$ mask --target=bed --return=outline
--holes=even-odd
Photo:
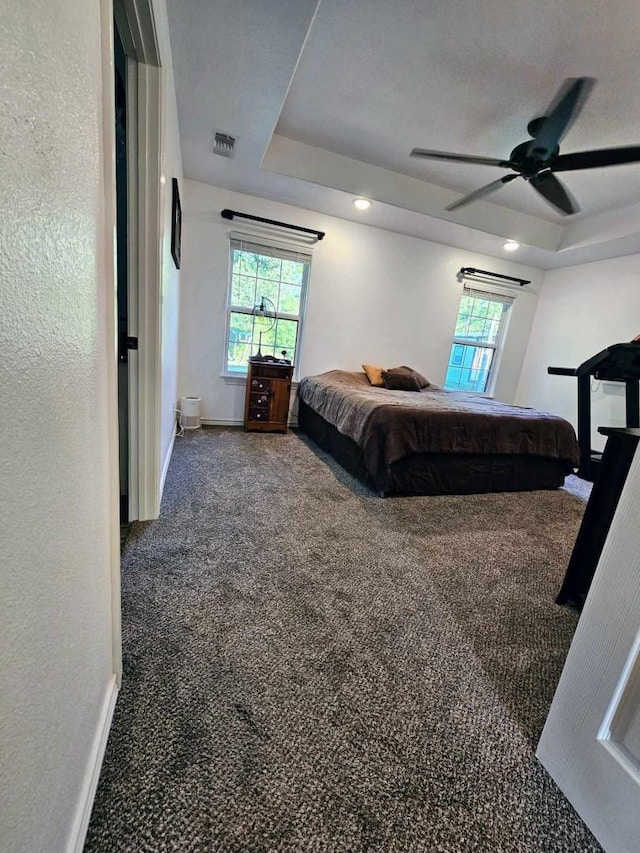
[[[465,494],[558,488],[580,461],[574,428],[562,418],[535,410],[508,405],[476,394],[446,391],[432,385],[419,391],[398,391],[371,386],[364,373],[334,370],[304,378],[298,386],[298,427],[350,472],[369,485],[382,496],[392,494]]]

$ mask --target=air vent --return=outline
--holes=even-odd
[[[213,134],[211,151],[215,154],[229,158],[234,157],[236,143],[238,138],[228,133],[214,129]]]

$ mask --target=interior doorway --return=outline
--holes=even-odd
[[[129,349],[137,345],[137,339],[129,335],[128,313],[129,301],[129,230],[128,213],[129,203],[128,180],[128,152],[127,59],[121,36],[116,22],[114,22],[114,73],[116,168],[116,223],[117,245],[116,258],[117,292],[118,356],[118,409],[120,520],[121,528],[126,528],[131,520],[130,503],[130,460]]]
[[[118,333],[118,376],[119,490],[121,523],[156,518],[159,512],[161,420],[160,413],[161,387],[161,321],[163,210],[162,93],[160,56],[151,0],[105,0],[111,11],[113,27],[112,56],[114,78],[115,146],[112,178],[116,196],[113,210],[117,234],[116,267]]]

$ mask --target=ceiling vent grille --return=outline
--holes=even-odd
[[[215,154],[229,158],[234,157],[236,143],[238,138],[228,133],[214,129],[213,133],[211,150]]]

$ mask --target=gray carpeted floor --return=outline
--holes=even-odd
[[[238,851],[397,851],[596,851],[600,849],[533,755],[577,620],[575,612],[553,605],[585,504],[566,491],[451,497],[377,498],[299,435],[264,435],[219,428],[177,438],[159,521],[133,527],[123,563],[124,677],[85,848],[87,852]]]

